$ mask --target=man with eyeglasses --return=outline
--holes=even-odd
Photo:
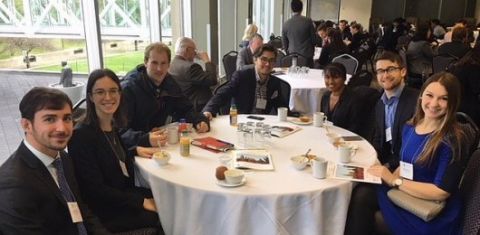
[[[168,71],[170,64],[171,52],[168,46],[160,42],[149,44],[145,49],[144,62],[126,75],[121,83],[122,87],[122,94],[126,103],[127,113],[127,127],[121,130],[122,135],[122,139],[127,147],[140,146],[146,147],[157,146],[166,142],[166,133],[160,127],[172,122],[178,121],[183,118],[188,122],[193,123],[194,128],[199,132],[205,132],[209,131],[209,123],[208,118],[193,109],[193,105],[183,93],[180,87]]]
[[[249,68],[237,71],[232,76],[232,80],[219,89],[216,94],[212,97],[203,110],[205,116],[212,118],[213,114],[216,114],[223,105],[230,104],[232,97],[239,114],[275,114],[278,107],[288,107],[288,105],[282,98],[279,79],[270,75],[273,69],[277,54],[276,50],[272,45],[264,44],[254,55],[254,68]]]
[[[376,105],[376,115],[375,133],[373,141],[373,145],[377,151],[378,157],[382,164],[386,164],[391,169],[396,169],[399,161],[399,154],[401,146],[401,135],[403,126],[413,115],[416,103],[419,96],[419,91],[415,89],[405,86],[405,82],[406,70],[405,65],[401,57],[397,53],[386,51],[376,60],[376,75],[378,83],[385,90]]]
[[[195,111],[200,112],[208,101],[212,96],[212,91],[211,87],[217,84],[217,76],[216,65],[211,62],[207,52],[197,52],[196,45],[192,38],[182,37],[177,40],[175,47],[176,54],[171,63],[169,71],[184,93],[187,96],[194,106]],[[199,64],[194,62],[194,58],[198,58],[205,63],[205,72]]]
[[[396,52],[386,51],[376,60],[376,71],[377,81],[384,91],[375,108],[375,132],[372,144],[377,152],[380,162],[392,171],[398,167],[400,158],[401,140],[402,129],[404,125],[413,115],[417,101],[419,97],[419,91],[415,89],[405,86],[405,77],[407,73],[404,62],[401,57]],[[376,187],[372,184],[361,183],[354,187],[349,205],[345,230],[345,235],[358,234],[358,231],[371,231],[367,234],[372,234],[375,227],[371,220],[377,209],[376,204]]]

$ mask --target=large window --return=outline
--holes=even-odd
[[[253,9],[253,22],[257,25],[259,29],[259,33],[266,39],[268,39],[270,35],[273,31],[273,15],[274,11],[273,0],[254,0]]]

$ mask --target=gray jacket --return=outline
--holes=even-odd
[[[313,58],[315,41],[316,37],[315,32],[314,25],[311,19],[303,16],[299,14],[294,14],[291,18],[284,23],[282,31],[282,38],[285,49],[288,53],[296,52],[310,59]]]

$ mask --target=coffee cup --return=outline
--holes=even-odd
[[[316,157],[318,158],[313,159],[312,162],[313,175],[315,178],[322,179],[326,178],[327,173],[327,169],[328,163],[325,159]]]
[[[279,121],[287,121],[288,108],[284,107],[279,107],[277,110],[278,117]]]
[[[313,116],[313,122],[315,127],[322,127],[327,118],[323,112],[315,112]]]
[[[179,140],[179,136],[178,129],[179,129],[178,125],[171,125],[167,127],[167,140],[168,144],[177,144]]]
[[[342,163],[348,163],[352,161],[352,157],[354,156],[355,152],[355,151],[352,147],[352,146],[346,144],[342,144],[338,146],[339,157],[339,161]]]

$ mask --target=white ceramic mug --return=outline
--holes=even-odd
[[[325,114],[322,112],[315,112],[313,116],[313,122],[315,127],[322,127],[327,118]]]
[[[339,161],[342,163],[348,163],[352,161],[352,157],[354,156],[355,152],[356,151],[353,151],[352,147],[348,145],[342,144],[338,146],[339,156]]]
[[[278,117],[279,121],[287,121],[288,108],[284,107],[279,107],[277,110]]]
[[[314,177],[319,179],[323,179],[326,178],[327,172],[327,167],[328,163],[325,159],[317,157],[317,158],[312,160],[313,164],[312,163],[313,175]]]
[[[178,125],[171,125],[167,127],[167,140],[168,144],[177,144],[179,140]]]

